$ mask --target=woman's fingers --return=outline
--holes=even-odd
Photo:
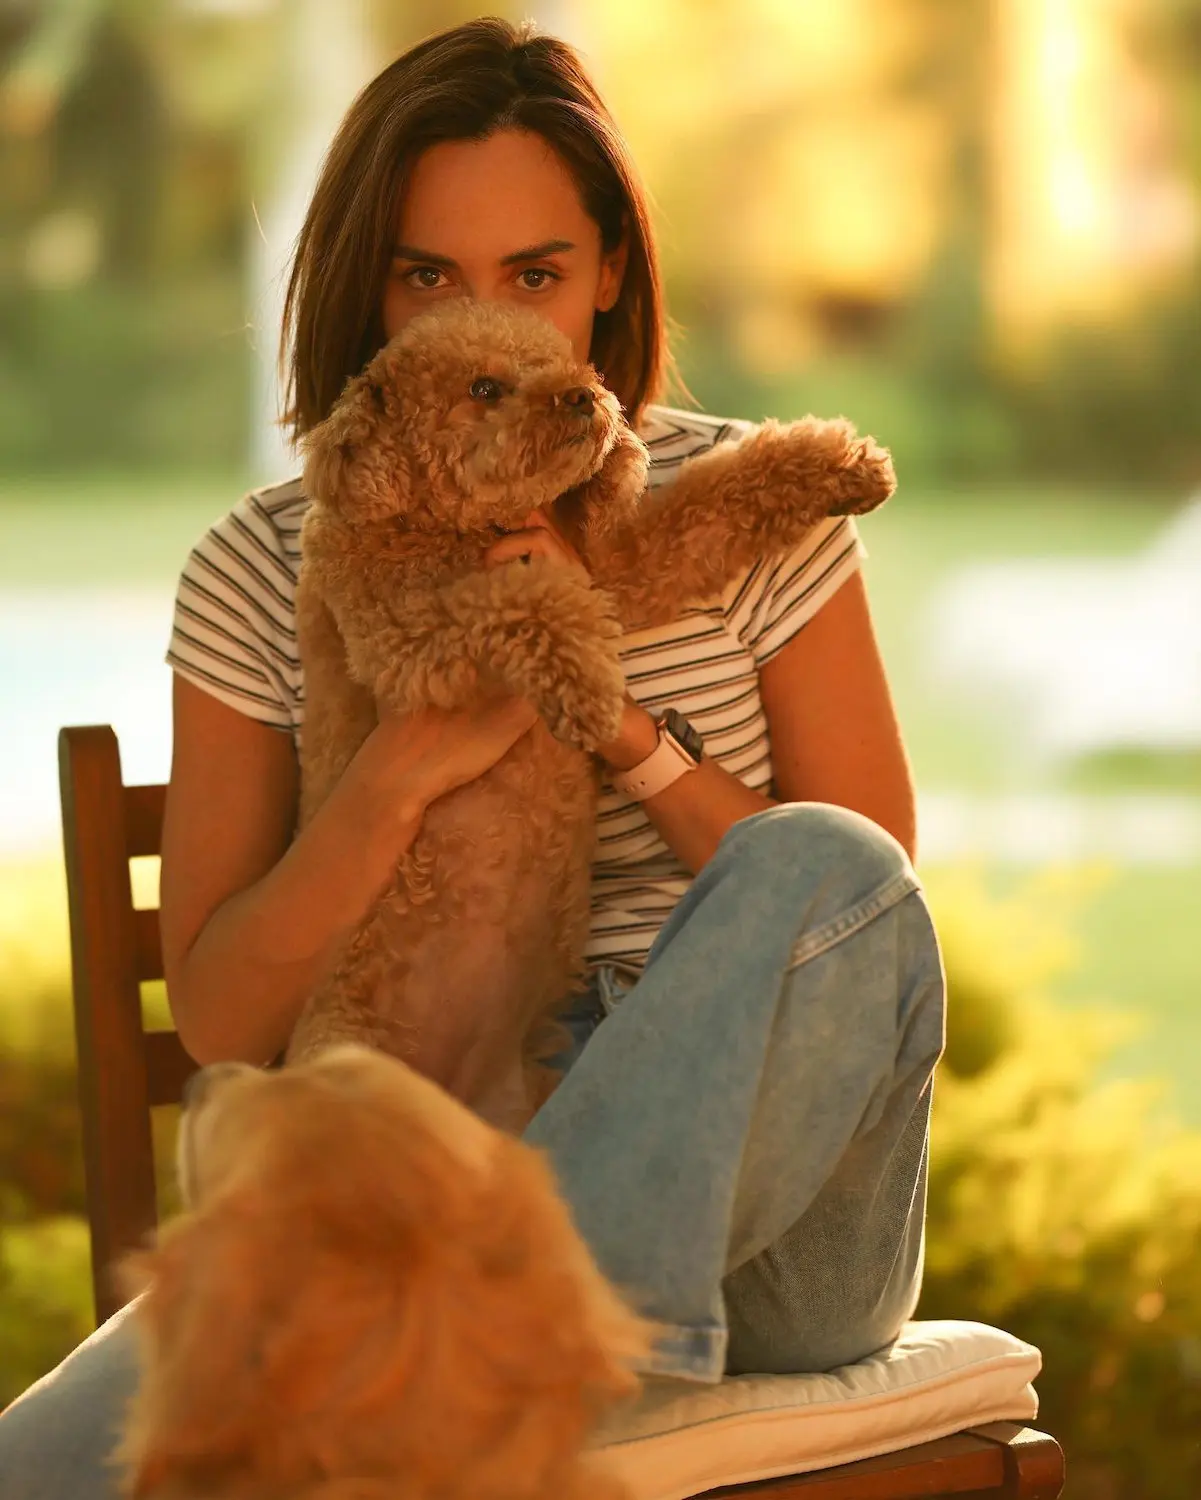
[[[515,531],[507,534],[490,546],[485,554],[485,562],[490,566],[517,559],[538,555],[552,557],[556,556],[553,542],[545,531],[531,529]]]
[[[410,766],[409,776],[415,777],[426,801],[431,801],[480,777],[499,761],[538,721],[537,711],[524,699],[510,697],[481,702],[455,711],[427,706],[402,715],[382,714],[380,731],[386,733]]]
[[[486,565],[490,567],[514,560],[540,556],[565,567],[570,567],[587,576],[587,569],[581,558],[565,539],[543,519],[541,524],[527,526],[501,537],[487,549],[484,559]]]

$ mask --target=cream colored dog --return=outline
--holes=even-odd
[[[587,931],[598,772],[593,750],[618,731],[625,683],[617,652],[623,628],[661,623],[712,597],[759,557],[784,553],[825,516],[871,510],[893,492],[889,454],[841,421],[766,422],[754,435],[689,460],[668,489],[648,494],[646,449],[593,369],[575,359],[567,339],[536,314],[454,298],[412,322],[375,357],[307,440],[298,633],[307,686],[302,758],[302,821],[321,804],[376,721],[377,703],[398,714],[428,704],[457,709],[492,693],[528,698],[543,721],[485,776],[433,804],[393,884],[354,935],[330,979],[311,997],[292,1038],[288,1057],[302,1059],[339,1040],[358,1040],[405,1057],[446,1004],[469,1005],[477,1021],[469,1066],[423,1047],[423,1067],[470,1105],[519,1128],[543,1094],[534,1074],[519,1098],[502,1098],[513,1060],[553,1050],[547,1023],[579,981]],[[590,579],[540,558],[484,568],[487,546],[538,508],[552,508],[588,563]]]
[[[654,1327],[633,1314],[596,1269],[538,1152],[490,1127],[401,1062],[365,1049],[346,1046],[303,1065],[268,1073],[242,1064],[218,1064],[195,1076],[177,1142],[185,1212],[161,1230],[155,1246],[126,1260],[123,1281],[145,1294],[135,1310],[142,1355],[141,1377],[118,1452],[126,1495],[141,1500],[560,1500],[619,1500],[624,1491],[586,1447],[599,1414],[639,1385],[631,1369],[649,1351]]]

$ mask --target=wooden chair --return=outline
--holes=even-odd
[[[123,784],[117,736],[109,726],[63,728],[59,737],[60,784],[71,933],[74,1006],[95,1303],[98,1322],[108,1318],[121,1305],[107,1272],[122,1253],[136,1245],[156,1223],[156,1188],[150,1114],[152,1107],[177,1103],[194,1065],[173,1032],[144,1030],[139,984],[163,977],[157,910],[134,910],[129,860],[159,854],[165,787]],[[906,1500],[943,1496],[975,1500],[1057,1500],[1063,1484],[1064,1456],[1053,1438],[1016,1423],[995,1423],[884,1456],[793,1477],[710,1491],[706,1498],[756,1496],[776,1500]]]

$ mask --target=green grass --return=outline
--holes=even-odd
[[[143,585],[168,582],[178,573],[191,546],[211,523],[232,506],[250,484],[238,474],[198,474],[6,479],[0,515],[4,544],[0,549],[0,588]]]
[[[989,720],[976,703],[969,705],[940,695],[922,673],[921,640],[924,606],[949,571],[965,563],[1012,557],[1080,556],[1117,557],[1138,553],[1166,523],[1177,500],[1170,497],[1119,492],[1096,494],[1033,486],[1025,488],[983,489],[940,495],[901,492],[879,511],[861,519],[860,527],[869,554],[866,569],[878,635],[920,786],[975,791],[1028,790],[1027,769],[1002,710]],[[1107,789],[1132,784],[1120,778],[1106,780]]]
[[[1144,1017],[1147,1026],[1143,1035],[1124,1048],[1119,1064],[1123,1071],[1161,1073],[1177,1079],[1182,1089],[1184,1108],[1194,1121],[1201,1122],[1201,900],[1201,865],[1179,870],[1149,869],[1120,873],[1089,902],[1080,933],[1083,959],[1080,969],[1063,983],[1064,997],[1080,1001],[1096,997],[1114,1001]]]

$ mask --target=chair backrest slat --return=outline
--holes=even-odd
[[[139,981],[157,980],[163,978],[163,963],[158,909],[136,909],[133,913],[133,930],[135,950],[135,967]]]
[[[161,847],[162,822],[166,787],[160,784],[123,786],[122,791],[128,853],[130,858],[157,855]]]
[[[186,1080],[197,1070],[195,1061],[187,1054],[174,1031],[154,1031],[145,1034],[148,1094],[149,1103],[151,1107],[179,1104]]]
[[[156,912],[133,909],[129,858],[159,853],[164,787],[124,787],[117,738],[109,725],[65,728],[59,735],[59,771],[70,918],[74,1006],[95,1302],[99,1321],[117,1311],[123,1299],[111,1283],[111,1267],[152,1229],[157,1219],[150,1105],[178,1101],[183,1080],[194,1067],[173,1034],[151,1043],[144,1032],[139,982],[163,974]]]

